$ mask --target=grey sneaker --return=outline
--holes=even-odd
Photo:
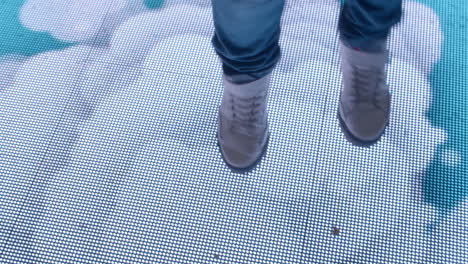
[[[386,71],[385,66],[389,58],[388,50],[384,47],[381,52],[371,53],[358,51],[348,47],[340,40],[341,69],[343,77],[343,83],[340,95],[340,100],[337,115],[341,129],[348,141],[357,146],[368,147],[377,142],[382,136],[389,121],[391,96],[389,92],[389,88],[386,83]]]
[[[223,73],[224,92],[221,104],[218,113],[218,132],[217,134],[218,144],[224,160],[231,170],[238,173],[248,172],[254,168],[266,152],[270,135],[268,127],[267,103],[268,97],[268,91],[271,79],[271,73],[264,77],[255,81],[243,84],[236,84],[227,80]]]

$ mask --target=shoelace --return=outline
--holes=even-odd
[[[356,93],[352,95],[352,102],[367,102],[372,101],[375,105],[375,100],[377,91],[377,87],[383,79],[383,73],[374,69],[370,68],[364,68],[359,66],[353,65],[352,90]]]
[[[233,116],[234,123],[233,128],[239,128],[238,132],[249,136],[253,136],[256,129],[260,124],[257,122],[261,116],[259,114],[261,111],[257,109],[262,105],[258,102],[262,100],[265,95],[262,95],[249,98],[239,98],[232,96],[231,97]]]

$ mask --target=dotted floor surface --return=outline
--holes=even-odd
[[[468,228],[467,180],[466,99],[466,29],[468,13],[461,0],[443,4],[437,1],[405,1],[405,20],[391,33],[388,83],[393,97],[390,123],[382,139],[370,148],[360,148],[347,141],[336,118],[341,80],[337,39],[334,35],[339,3],[330,1],[308,7],[293,3],[285,9],[281,45],[284,57],[273,73],[268,108],[271,136],[265,157],[253,171],[246,174],[233,173],[225,164],[216,144],[217,110],[223,95],[221,64],[211,48],[210,38],[213,30],[209,1],[187,2],[188,7],[153,1],[136,1],[120,7],[116,2],[76,1],[68,6],[35,0],[16,5],[7,1],[0,6],[5,25],[1,42],[0,105],[0,263],[463,263],[467,260]],[[322,14],[304,18],[301,24],[298,13],[308,8],[320,8]]]

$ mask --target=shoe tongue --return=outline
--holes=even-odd
[[[235,84],[244,84],[252,82],[258,79],[251,74],[237,74],[233,73],[235,74],[224,74],[224,76],[226,79],[228,81]]]
[[[358,40],[350,41],[352,40],[346,41],[340,38],[340,42],[346,46],[359,51],[371,53],[379,53],[385,50],[387,45],[388,39],[389,38],[383,38],[379,39],[370,39],[362,40],[356,41]]]
[[[362,67],[370,68],[381,67],[388,63],[389,58],[389,54],[388,50],[378,53],[371,53],[354,50],[351,50],[351,51],[348,55],[352,64],[358,65]]]
[[[225,90],[240,98],[250,98],[258,95],[268,91],[270,83],[271,77],[271,73],[262,78],[248,83],[242,84],[236,84],[231,82],[227,79],[225,75],[223,75],[224,87]]]

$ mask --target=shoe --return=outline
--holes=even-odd
[[[385,66],[389,58],[389,54],[383,42],[381,51],[372,53],[356,50],[347,46],[340,40],[341,69],[343,78],[343,84],[341,90],[337,116],[342,131],[348,141],[354,145],[362,147],[369,147],[378,141],[384,133],[389,121],[391,96],[389,92],[389,88],[386,82],[386,71]]]
[[[262,78],[254,81],[242,84],[236,84],[229,81],[223,73],[224,92],[221,104],[218,113],[218,130],[217,135],[218,145],[224,161],[233,172],[240,173],[250,172],[259,162],[267,150],[270,134],[268,126],[267,104],[268,96],[268,91],[271,79],[271,73]]]

